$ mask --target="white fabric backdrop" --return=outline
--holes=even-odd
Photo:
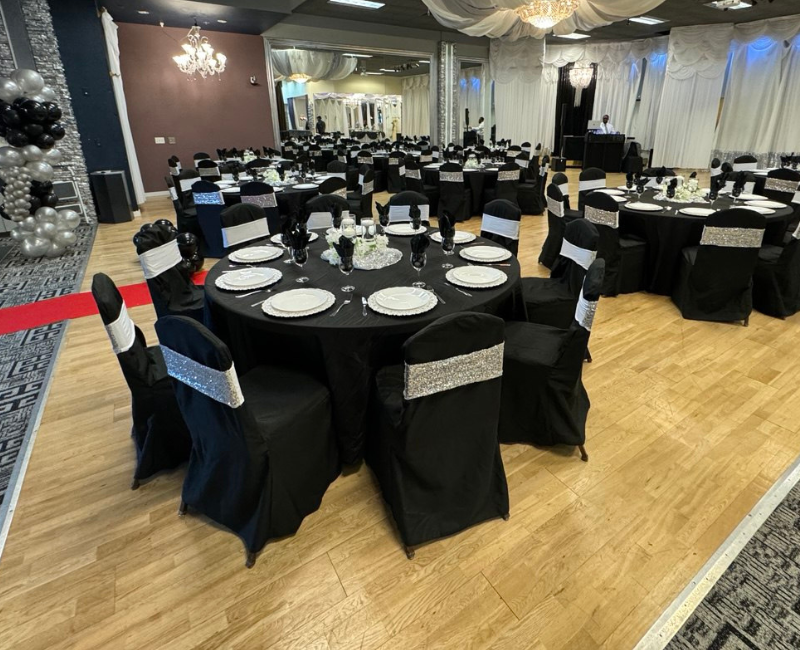
[[[597,69],[593,119],[600,120],[607,113],[610,117],[610,121],[619,133],[626,134],[631,134],[634,109],[642,72],[642,59],[634,59],[628,58],[619,63],[613,63],[605,62],[598,64]]]
[[[526,37],[543,38],[549,30],[543,30],[520,20],[514,9],[526,3],[524,0],[422,0],[442,25],[472,36],[483,36],[515,40]],[[663,3],[665,0],[582,0],[574,15],[555,26],[552,31],[556,34],[568,34],[578,30],[584,31],[646,13]]]
[[[294,73],[303,73],[309,75],[312,81],[327,80],[339,80],[345,78],[354,72],[358,62],[355,57],[345,57],[340,53],[306,50],[272,50],[272,61],[276,76],[276,80],[287,78]]]
[[[670,35],[667,68],[655,136],[654,152],[650,165],[689,168],[706,168],[709,163],[730,44],[733,36],[733,24],[673,28]]]
[[[112,85],[120,121],[135,197],[138,205],[145,204],[146,197],[128,115],[127,106],[121,74],[120,61],[120,53],[117,32],[118,28],[109,12],[103,8],[101,15],[106,44],[109,66],[109,71],[112,81]]]
[[[483,81],[482,66],[460,70],[459,83],[459,101],[458,105],[459,117],[459,128],[458,135],[462,134],[465,128],[465,109],[469,109],[470,123],[471,129],[476,127],[480,117],[488,117],[482,114],[484,110],[483,97]],[[487,120],[484,130],[490,128]],[[485,135],[489,135],[488,130]]]
[[[347,119],[347,109],[344,99],[328,98],[315,98],[314,103],[315,116],[322,116],[328,133],[339,131],[343,133],[349,133],[349,127]]]
[[[663,52],[654,50],[648,57],[642,87],[641,97],[635,108],[635,114],[632,122],[631,133],[641,145],[643,150],[648,151],[653,149],[655,130],[659,112],[666,70],[667,56],[666,48]]]
[[[409,135],[426,136],[430,135],[430,75],[416,75],[403,78],[402,83],[402,135]]]

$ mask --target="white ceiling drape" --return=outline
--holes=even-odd
[[[340,80],[346,78],[355,71],[358,62],[356,58],[344,56],[338,53],[307,50],[272,50],[272,61],[277,79],[286,78],[293,74],[299,73],[308,75],[312,81],[329,80]]]
[[[525,3],[524,0],[423,0],[436,19],[443,25],[471,36],[497,38],[501,38],[513,41],[527,37],[542,38],[551,30],[543,30],[520,20],[514,10]],[[572,33],[577,30],[586,31],[646,13],[662,4],[666,0],[581,0],[581,4],[572,16],[558,24],[552,29],[553,33],[560,35]]]

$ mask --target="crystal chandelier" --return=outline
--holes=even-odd
[[[591,84],[594,74],[594,69],[590,63],[577,63],[569,72],[569,79],[572,86],[577,89],[585,89]]]
[[[531,24],[540,29],[550,29],[558,23],[568,18],[575,12],[579,5],[580,0],[532,0],[517,8],[516,11],[520,19]]]
[[[213,48],[206,37],[200,35],[200,28],[196,22],[181,45],[185,53],[172,58],[181,71],[194,78],[197,73],[204,79],[209,76],[220,75],[225,70],[227,58],[224,54],[220,53],[215,54]]]
[[[291,81],[299,83],[304,83],[308,82],[311,78],[310,76],[304,73],[293,73],[287,78]]]

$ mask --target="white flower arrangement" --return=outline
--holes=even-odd
[[[471,157],[466,160],[464,165],[464,169],[476,169],[480,168],[480,164],[477,158]]]
[[[705,203],[705,191],[699,187],[699,183],[696,178],[692,178],[683,184],[676,187],[674,198],[670,199],[667,196],[668,185],[665,183],[659,187],[659,193],[654,198],[657,200],[662,200],[680,203]]]
[[[363,259],[377,252],[383,252],[388,248],[389,240],[386,235],[378,235],[372,240],[366,240],[362,237],[356,237],[355,241],[354,254],[354,259]],[[341,235],[341,231],[333,228],[329,228],[326,234],[326,241],[329,246],[329,252],[325,257],[332,266],[338,266],[339,262],[339,257],[333,245],[339,242]]]
[[[265,180],[272,184],[280,182],[280,175],[276,169],[268,169],[265,174]]]

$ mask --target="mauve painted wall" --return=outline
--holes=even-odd
[[[120,58],[129,116],[146,192],[166,191],[164,177],[168,172],[167,160],[174,154],[179,157],[184,168],[191,167],[193,153],[204,151],[215,157],[217,148],[274,146],[263,39],[259,36],[226,33],[203,30],[214,48],[228,57],[226,70],[221,77],[198,78],[194,81],[179,71],[171,57],[182,52],[179,43],[189,30],[184,29],[125,23],[119,23]],[[156,145],[154,138],[176,136],[176,144]],[[251,76],[257,76],[258,87],[248,83]]]

